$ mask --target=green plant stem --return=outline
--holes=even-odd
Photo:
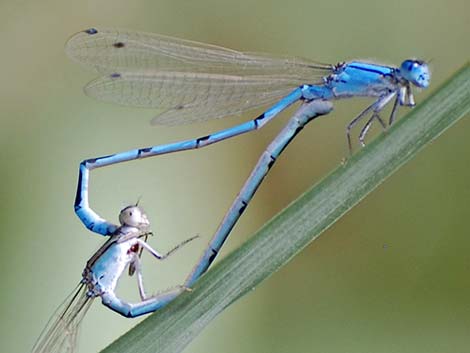
[[[362,150],[282,211],[239,248],[221,261],[196,283],[192,292],[186,292],[165,308],[155,313],[106,348],[102,353],[146,353],[163,352],[174,353],[181,352],[190,341],[226,307],[245,294],[282,266],[374,189],[402,165],[413,157],[424,147],[470,111],[470,66],[468,63],[424,102],[416,107],[404,118]]]

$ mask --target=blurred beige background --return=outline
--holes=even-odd
[[[153,111],[118,107],[89,99],[80,88],[95,75],[68,61],[62,48],[72,33],[93,26],[126,28],[160,33],[216,44],[247,51],[261,51],[307,57],[326,62],[363,58],[398,64],[408,56],[432,60],[432,85],[427,91],[415,94],[418,104],[469,58],[469,2],[464,0],[436,1],[403,0],[393,1],[225,1],[125,0],[77,1],[1,1],[0,6],[0,93],[1,231],[0,236],[2,280],[0,299],[0,345],[2,353],[28,352],[50,315],[79,281],[83,265],[104,239],[87,231],[72,212],[79,162],[86,158],[203,135],[253,117],[257,112],[226,120],[180,127],[149,127]],[[368,197],[279,272],[225,311],[186,349],[186,353],[383,352],[470,352],[470,239],[469,235],[470,125],[467,118],[458,123]],[[198,233],[204,238],[162,264],[146,260],[144,272],[147,285],[156,292],[180,282],[193,264],[267,143],[281,129],[288,113],[260,131],[200,150],[120,165],[92,172],[91,203],[97,211],[116,222],[119,210],[140,197],[158,235],[151,240],[153,247],[163,251],[187,237]],[[291,201],[338,165],[347,152],[344,127],[368,102],[358,99],[336,103],[334,112],[308,126],[287,149],[266,180],[221,253],[223,257]],[[139,321],[122,318],[102,306],[97,299],[84,321],[80,342],[80,353],[93,353],[98,351]],[[122,295],[137,296],[134,278],[123,282]]]

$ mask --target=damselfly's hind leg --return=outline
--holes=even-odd
[[[359,137],[359,141],[362,147],[366,146],[365,145],[365,137],[372,124],[374,120],[378,120],[382,127],[383,131],[386,131],[387,127],[385,123],[380,117],[378,113],[374,113],[361,130]]]
[[[374,110],[374,108],[377,102],[376,102],[371,105],[365,109],[355,118],[347,125],[346,131],[348,146],[349,151],[349,155],[352,156],[353,152],[351,133],[352,129],[369,113]]]
[[[374,120],[378,120],[384,129],[386,128],[384,121],[380,118],[379,114],[386,105],[396,94],[396,92],[391,92],[386,95],[381,97],[376,101],[365,109],[355,118],[349,123],[346,129],[346,133],[347,137],[349,153],[351,157],[353,152],[351,134],[352,129],[370,113],[372,112],[372,115],[361,130],[359,137],[359,141],[363,147],[365,145],[364,140],[370,127]],[[395,104],[393,109],[396,110]],[[391,114],[394,114],[393,110]]]

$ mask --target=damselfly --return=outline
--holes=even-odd
[[[256,53],[245,53],[213,45],[142,32],[90,28],[74,35],[66,44],[66,52],[74,60],[99,72],[102,76],[85,86],[86,94],[101,100],[132,106],[159,109],[160,113],[151,121],[156,124],[181,124],[229,116],[276,102],[257,118],[225,130],[194,139],[133,150],[88,160],[81,163],[75,209],[77,214],[88,229],[103,235],[112,234],[116,228],[91,209],[88,200],[89,170],[113,164],[162,154],[200,148],[251,131],[259,129],[288,107],[300,100],[305,106],[293,116],[288,124],[264,153],[255,169],[228,211],[185,285],[190,286],[207,270],[269,169],[285,147],[305,125],[315,117],[329,113],[332,109],[330,101],[358,96],[375,98],[373,102],[351,121],[346,128],[349,150],[352,151],[351,129],[363,120],[367,119],[359,135],[359,142],[363,144],[368,131],[376,119],[385,130],[386,124],[379,114],[389,102],[394,101],[387,125],[394,123],[398,105],[415,106],[411,85],[427,89],[430,79],[430,72],[426,62],[415,59],[405,60],[398,68],[360,61],[341,62],[333,65],[322,64],[304,59]]]
[[[177,286],[171,289],[153,296],[148,296],[145,292],[142,275],[140,258],[143,250],[147,251],[158,260],[164,260],[182,246],[196,238],[192,237],[184,241],[165,254],[161,254],[152,248],[147,242],[147,237],[151,235],[148,218],[144,211],[138,205],[131,205],[121,211],[119,217],[120,225],[110,237],[87,262],[82,274],[82,279],[77,287],[58,309],[50,320],[33,348],[33,353],[71,353],[76,352],[78,332],[80,323],[94,298],[101,297],[103,304],[125,316],[132,317],[156,310],[168,303],[182,292],[188,289],[183,285]],[[141,302],[131,303],[121,299],[116,295],[115,290],[119,279],[127,268],[130,275],[136,274]]]
[[[387,125],[379,114],[389,102],[394,101],[388,124],[393,124],[398,106],[415,104],[411,87],[425,88],[429,86],[430,74],[428,66],[423,60],[407,59],[398,68],[360,61],[343,62],[333,65],[321,64],[303,59],[241,52],[216,46],[158,35],[131,31],[101,30],[93,28],[76,34],[67,42],[66,51],[71,58],[104,74],[84,87],[86,93],[101,100],[134,106],[159,109],[161,113],[153,119],[153,123],[173,125],[230,116],[273,103],[263,114],[248,122],[206,136],[174,143],[138,149],[83,161],[80,165],[75,211],[88,229],[99,234],[111,236],[106,249],[99,251],[87,264],[81,284],[70,301],[44,331],[33,352],[74,352],[77,327],[92,297],[101,296],[103,303],[123,315],[133,317],[157,310],[193,284],[208,268],[269,170],[286,146],[305,125],[318,116],[328,114],[332,109],[331,100],[360,96],[375,98],[374,102],[349,123],[346,130],[349,149],[352,152],[351,129],[368,116],[359,134],[359,142],[363,144],[368,131],[376,119],[385,130]],[[143,290],[139,259],[140,251],[145,248],[158,258],[158,254],[141,237],[147,235],[145,220],[136,226],[125,223],[126,215],[120,217],[121,225],[117,226],[101,217],[90,208],[88,197],[89,172],[93,169],[136,159],[185,150],[200,148],[260,128],[288,107],[298,101],[303,102],[284,128],[263,153],[253,171],[233,203],[195,267],[182,286],[156,297],[147,298]],[[142,303],[131,304],[118,299],[114,293],[116,281],[128,265],[132,274],[136,270]],[[123,251],[123,246],[130,256],[120,263],[113,262],[107,254]],[[108,272],[114,280],[103,285],[95,280],[102,270]],[[133,210],[146,219],[138,207],[134,206],[121,211]],[[92,259],[101,265],[87,270]]]

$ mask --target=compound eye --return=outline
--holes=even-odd
[[[131,205],[121,210],[119,217],[120,224],[123,226],[129,226],[139,228],[148,226],[149,222],[147,216],[143,210],[139,206]]]
[[[430,73],[428,65],[424,61],[420,60],[412,59],[408,59],[410,60],[405,60],[402,64],[400,68],[400,72],[402,77],[414,85],[421,88],[426,88],[429,86],[430,78]]]

